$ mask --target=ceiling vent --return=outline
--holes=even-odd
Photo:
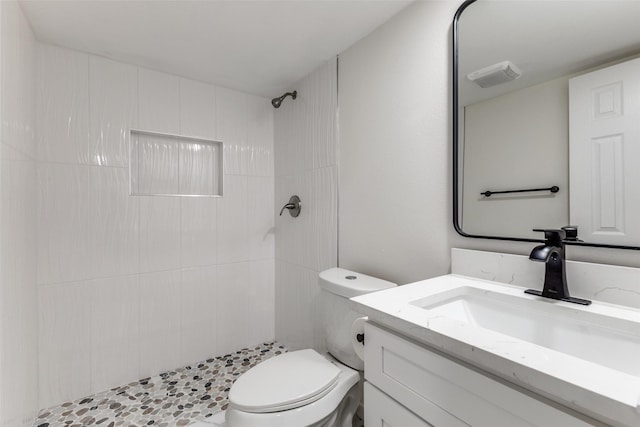
[[[514,64],[509,61],[502,61],[504,62],[497,63],[473,72],[467,75],[467,78],[471,81],[476,83],[482,88],[487,88],[512,81],[520,77],[522,73]]]

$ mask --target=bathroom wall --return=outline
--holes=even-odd
[[[450,216],[450,104],[450,24],[458,2],[415,2],[368,36],[340,55],[339,79],[340,139],[339,253],[341,266],[402,284],[447,273],[449,268],[449,243],[452,230]]]
[[[276,297],[275,304],[276,338],[291,349],[312,348],[323,351],[325,347],[320,323],[318,273],[325,269],[336,266],[337,260],[337,101],[337,60],[333,60],[320,68],[289,89],[298,91],[297,100],[287,98],[275,113],[275,202],[276,214],[294,193],[301,198],[302,208],[299,217],[293,218],[285,211],[282,216],[276,216]]]
[[[467,106],[464,111],[464,171],[462,227],[467,233],[540,238],[540,233],[532,231],[532,213],[535,213],[535,223],[550,228],[558,228],[569,224],[569,177],[567,171],[569,160],[568,138],[569,132],[569,77],[562,77]],[[557,193],[533,193],[526,197],[485,197],[479,194],[487,190],[502,190],[512,188],[537,188],[557,185],[561,190]]]
[[[37,56],[37,221],[38,243],[37,266],[39,326],[40,408],[105,389],[274,338],[274,246],[273,109],[266,99],[41,43]],[[132,128],[220,140],[224,142],[224,198],[128,196],[128,130]],[[176,151],[145,152],[149,169],[167,174],[178,161]]]
[[[38,348],[36,278],[36,253],[35,208],[36,204],[35,125],[35,94],[33,88],[35,64],[35,42],[33,34],[17,3],[13,1],[1,1],[0,6],[0,79],[0,247],[0,427],[30,426],[38,408],[37,394],[38,384]]]

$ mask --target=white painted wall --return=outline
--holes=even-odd
[[[297,100],[287,98],[275,113],[275,168],[276,179],[275,202],[276,214],[294,193],[301,198],[302,208],[299,217],[293,218],[285,211],[282,216],[276,216],[276,338],[291,349],[308,348],[324,351],[325,345],[320,322],[320,291],[317,284],[318,272],[337,265],[337,180],[336,147],[337,125],[336,117],[337,99],[337,61],[333,60],[303,79],[290,90],[298,90]]]
[[[36,196],[35,135],[35,94],[33,88],[35,64],[35,41],[34,36],[16,1],[1,1],[0,6],[0,124],[0,363],[0,427],[31,426],[38,407],[37,393],[38,385],[38,336],[36,278],[36,244],[35,217]]]
[[[568,77],[563,77],[473,104],[466,107],[464,113],[464,164],[462,212],[462,226],[466,233],[529,238],[542,238],[541,232],[533,232],[531,228],[559,228],[569,224],[568,141]],[[488,190],[495,191],[550,187],[555,185],[561,189],[558,193],[547,192],[484,196],[479,194]]]
[[[371,34],[340,55],[339,79],[340,141],[339,252],[341,266],[402,284],[447,273],[449,267],[451,226],[450,167],[450,25],[458,2],[416,2]]]
[[[40,367],[40,407],[46,407],[217,355],[274,339],[274,246],[273,109],[267,99],[49,45],[39,45],[37,84],[38,218],[38,280]],[[142,197],[128,196],[128,129],[133,128],[220,140],[224,141],[224,198]],[[168,173],[177,151],[164,156],[152,154],[153,166]]]

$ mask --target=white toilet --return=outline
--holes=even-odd
[[[230,389],[229,396],[230,404],[226,412],[226,427],[352,427],[352,419],[361,401],[360,371],[364,368],[363,362],[356,354],[352,346],[351,329],[354,320],[362,315],[350,309],[348,298],[397,286],[393,283],[339,268],[333,268],[319,273],[319,284],[321,288],[322,320],[329,354],[322,355],[311,349],[289,352],[261,363],[240,376]]]

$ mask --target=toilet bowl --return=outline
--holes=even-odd
[[[361,401],[360,373],[363,369],[363,362],[356,354],[352,347],[351,324],[361,315],[349,308],[348,298],[396,286],[397,284],[339,268],[333,268],[320,273],[318,282],[321,289],[321,302],[323,326],[329,354],[321,354],[312,349],[299,350],[283,354],[265,361],[252,368],[238,378],[231,388],[229,394],[229,406],[225,415],[227,427],[351,427],[353,417]]]

